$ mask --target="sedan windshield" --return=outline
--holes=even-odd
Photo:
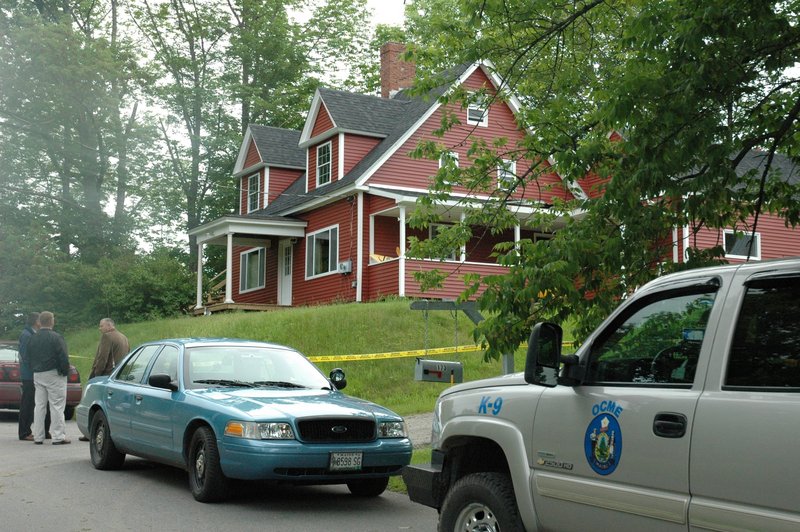
[[[291,388],[328,388],[331,384],[318,369],[300,353],[288,349],[270,348],[255,346],[220,346],[193,347],[186,350],[187,383],[189,388],[214,387],[268,387]]]

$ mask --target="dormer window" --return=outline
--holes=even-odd
[[[517,180],[516,171],[516,161],[503,159],[497,168],[497,184],[499,189],[506,190],[511,190],[514,186]]]
[[[477,125],[481,127],[488,127],[488,103],[484,97],[480,96],[472,96],[473,101],[468,104],[467,113],[467,123],[470,125]]]
[[[331,181],[331,142],[328,142],[317,147],[317,186],[325,185]]]
[[[257,173],[248,177],[248,187],[247,189],[248,199],[247,203],[248,207],[248,213],[258,210],[259,206],[260,186],[260,175]]]

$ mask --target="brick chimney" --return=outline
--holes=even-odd
[[[416,65],[412,62],[403,61],[401,57],[406,51],[406,47],[404,44],[395,42],[387,42],[380,49],[380,56],[381,96],[384,98],[391,98],[398,90],[411,87],[414,83],[416,72]]]

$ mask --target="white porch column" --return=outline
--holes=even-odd
[[[465,243],[460,246],[460,262],[463,262],[462,263],[466,261],[466,243]],[[462,211],[460,215],[460,221],[463,225],[463,223],[465,219],[465,213]]]
[[[515,248],[518,253],[519,253],[520,249],[519,242],[521,239],[521,226],[518,224],[514,226],[514,236]]]
[[[233,233],[227,233],[226,258],[226,274],[225,303],[234,303],[232,296],[232,277],[233,269],[232,271],[233,263]]]
[[[363,260],[363,217],[364,215],[363,192],[359,192],[357,196],[357,255],[356,278],[356,302],[362,302],[362,297]]]
[[[195,309],[199,309],[203,307],[202,294],[203,290],[203,256],[204,244],[200,242],[197,246],[197,271],[196,278],[197,282],[196,287],[196,304]]]
[[[401,205],[400,207],[399,226],[399,247],[400,251],[399,264],[399,272],[398,297],[405,297],[405,268],[406,264],[405,262],[406,240],[406,211],[405,206]]]

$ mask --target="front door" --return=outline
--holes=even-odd
[[[577,386],[559,386],[545,390],[535,413],[531,454],[535,469],[532,488],[538,516],[545,530],[585,530],[585,522],[595,522],[600,530],[688,530],[689,456],[692,422],[702,387],[705,364],[697,364],[705,358],[711,342],[704,342],[706,325],[715,299],[715,287],[702,286],[653,294],[630,306],[597,335],[590,346],[588,374],[584,384]]]
[[[292,306],[292,273],[293,251],[292,241],[289,239],[284,239],[279,242],[279,247],[278,286],[278,305]]]

